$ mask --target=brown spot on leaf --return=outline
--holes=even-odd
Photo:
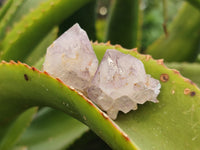
[[[190,94],[190,96],[195,96],[196,94],[196,92],[195,91],[191,91]]]
[[[175,90],[172,90],[172,94],[175,94]]]
[[[190,93],[190,89],[189,88],[185,88],[184,90],[184,94],[187,95]]]
[[[27,82],[29,79],[27,74],[24,74],[24,78]]]
[[[187,95],[191,94],[189,95],[191,96],[195,96],[196,94],[196,92],[195,91],[191,91],[189,88],[185,88],[184,90],[184,94]]]
[[[169,75],[167,74],[161,74],[160,79],[162,82],[167,82],[169,79]]]

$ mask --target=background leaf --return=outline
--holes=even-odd
[[[78,121],[67,115],[62,112],[58,111],[48,108],[42,108],[42,110],[38,113],[36,118],[33,121],[31,125],[27,130],[18,143],[16,147],[25,147],[30,150],[42,150],[46,149],[51,150],[60,149],[68,147],[73,141],[80,137],[84,132],[88,131],[88,128],[84,125]]]
[[[200,11],[198,10],[194,7],[187,3],[182,7],[182,8],[171,25],[170,29],[169,30],[169,34],[167,37],[164,35],[159,39],[151,45],[148,47],[147,52],[156,58],[163,58],[167,61],[195,61],[198,52],[200,35]],[[189,21],[185,21],[185,18],[189,19],[187,20]]]
[[[22,134],[29,125],[37,111],[37,107],[34,107],[29,109],[23,113],[15,120],[14,121],[10,126],[3,128],[0,129],[2,133],[2,130],[6,131],[6,133],[3,138],[0,144],[0,149],[5,150],[9,150],[15,145]]]

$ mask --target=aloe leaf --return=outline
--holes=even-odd
[[[0,24],[0,40],[2,40],[6,33],[7,32],[10,30],[11,26],[10,27],[11,21],[13,17],[20,8],[20,7],[23,3],[26,0],[19,0],[17,1],[11,1],[13,2],[8,1],[8,2],[5,6],[5,8],[8,7],[7,5],[9,5],[9,8],[4,15],[4,17],[2,17]]]
[[[68,147],[70,145],[85,132],[88,131],[88,127],[78,121],[67,115],[62,112],[58,111],[48,108],[43,108],[37,115],[35,119],[33,121],[31,125],[26,131],[16,146],[16,148],[23,147],[25,147],[30,150],[42,150],[46,149],[51,150],[60,149]]]
[[[147,73],[152,75],[155,79],[160,79],[162,85],[161,92],[158,98],[160,102],[158,104],[152,103],[147,103],[143,105],[140,105],[138,111],[132,111],[127,114],[119,114],[118,119],[113,121],[104,113],[100,110],[89,100],[78,92],[63,84],[60,80],[52,78],[46,73],[40,72],[23,64],[14,62],[8,63],[3,62],[0,66],[0,89],[4,89],[5,92],[0,93],[0,106],[0,114],[5,114],[6,112],[8,116],[0,115],[1,125],[2,123],[7,124],[18,114],[24,110],[32,106],[49,106],[63,111],[78,119],[87,125],[113,149],[125,150],[134,149],[162,150],[175,149],[189,149],[198,150],[200,145],[199,140],[199,136],[200,130],[199,126],[200,122],[200,92],[198,88],[190,82],[190,80],[183,78],[177,71],[166,68],[163,64],[163,60],[154,60],[148,55],[141,55],[135,51],[126,50],[119,46],[114,46],[107,44],[92,44],[99,60],[101,60],[106,50],[114,48],[120,50],[121,52],[135,56],[143,62]],[[15,102],[10,103],[11,99]]]
[[[89,2],[91,0],[80,1],[82,0],[48,0],[48,1],[42,4],[36,9],[34,10],[26,16],[18,23],[13,28],[1,43],[1,50],[3,50],[1,55],[1,59],[4,60],[19,60],[23,61],[25,58],[34,48],[49,31],[56,25],[60,23],[85,4]]]
[[[47,47],[53,43],[53,41],[55,41],[57,37],[58,31],[58,27],[54,27],[44,38],[29,55],[25,58],[24,62],[28,64],[29,65],[33,65],[38,62],[41,58],[42,56],[43,58],[46,52]]]
[[[198,63],[188,63],[184,62],[182,63],[167,63],[166,65],[171,68],[179,70],[182,75],[190,79],[200,87],[200,64]]]
[[[0,76],[0,87],[3,88],[6,92],[0,93],[1,98],[0,101],[2,107],[0,109],[1,114],[7,113],[7,116],[1,115],[0,118],[0,125],[4,124],[8,124],[18,114],[29,107],[37,105],[42,106],[49,106],[63,111],[71,115],[90,126],[99,135],[104,138],[108,140],[112,137],[115,137],[117,144],[109,142],[112,147],[116,149],[132,149],[135,147],[124,135],[103,112],[102,112],[90,101],[82,95],[74,90],[66,86],[59,80],[54,79],[45,73],[41,73],[33,68],[28,68],[22,64],[12,62],[10,63],[4,63],[0,65],[0,74],[3,76]],[[10,79],[10,83],[11,82],[16,86],[11,86],[6,82]],[[7,102],[13,99],[16,100],[11,104]],[[14,92],[8,96],[7,92]],[[23,85],[19,89],[18,85]],[[16,74],[13,79],[13,73]],[[95,122],[93,121],[96,117]]]
[[[41,4],[44,2],[48,1],[46,0],[20,0],[12,2],[14,1],[12,0],[7,0],[6,3],[3,8],[2,13],[0,11],[0,20],[1,18],[1,13],[3,18],[1,22],[0,23],[0,28],[1,34],[0,32],[1,38],[2,40],[8,32],[11,30],[12,30],[13,26],[29,13],[39,6]],[[3,11],[6,7],[7,9],[7,11]],[[7,8],[8,6],[9,8],[9,9]],[[4,17],[3,15],[4,13]]]
[[[47,0],[25,0],[21,5],[17,12],[16,12],[12,18],[11,22],[9,26],[11,26],[16,22],[17,22],[24,17],[29,13],[35,9],[40,5],[43,3],[49,1]]]
[[[39,6],[41,3],[46,1],[48,0],[17,0],[19,1],[14,1],[10,8],[9,6],[9,11],[7,11],[5,16],[4,17],[4,23],[2,20],[1,24],[5,24],[3,25],[10,30],[11,30],[14,25],[17,22],[24,17],[29,13]],[[8,2],[14,0],[7,0]],[[3,31],[6,32],[8,31]],[[6,7],[5,5],[4,7]]]
[[[113,6],[112,4],[111,12],[109,18],[107,30],[106,41],[110,41],[113,44],[119,44],[127,48],[132,48],[137,46],[138,30],[138,25],[139,5],[139,0],[125,0],[127,1],[121,0],[115,0]]]
[[[0,13],[0,22],[1,20],[5,15],[9,9],[13,2],[13,0],[7,0],[3,6],[2,8],[1,6]]]
[[[20,137],[21,135],[29,125],[33,118],[33,117],[37,111],[37,107],[34,107],[29,109],[25,112],[21,114],[23,115],[21,115],[11,124],[12,125],[8,127],[6,134],[0,142],[0,149],[3,150],[10,150],[15,144]],[[6,130],[7,127],[3,128],[0,130]]]
[[[133,111],[125,115],[121,114],[115,122],[115,123],[119,125],[138,146],[141,149],[149,149],[147,150],[156,149],[193,149],[197,150],[200,145],[198,142],[200,139],[199,134],[198,134],[200,130],[199,126],[200,122],[200,107],[199,109],[200,104],[199,89],[189,80],[182,77],[181,76],[178,71],[174,70],[167,69],[164,65],[162,60],[154,60],[148,55],[141,55],[133,51],[125,51],[119,46],[109,46],[109,44],[100,46],[98,43],[94,48],[99,59],[101,59],[106,49],[111,48],[116,48],[122,51],[122,52],[130,54],[138,58],[143,61],[145,68],[147,73],[151,74],[155,79],[160,79],[162,86],[160,94],[158,98],[160,102],[158,104],[148,103],[141,105],[137,111]]]
[[[172,23],[169,29],[169,34],[167,37],[163,35],[163,36],[158,39],[158,40],[148,47],[147,52],[156,58],[163,58],[167,61],[194,61],[197,55],[198,51],[200,35],[199,33],[200,31],[200,11],[194,7],[187,3],[185,3],[176,17]],[[188,18],[188,21],[185,21],[185,18]]]

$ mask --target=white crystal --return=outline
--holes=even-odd
[[[54,41],[52,45],[48,47],[46,55],[44,64],[43,65],[43,70],[47,71],[49,74],[60,79],[66,84],[75,88],[79,90],[84,91],[88,86],[97,69],[98,65],[98,61],[87,35],[85,31],[81,29],[79,25],[77,24],[76,24],[69,29],[69,30],[64,33],[55,41]]]
[[[158,102],[157,97],[160,91],[161,86],[159,81],[153,78],[145,72],[144,66],[142,62],[133,56],[124,54],[116,50],[107,50],[97,70],[89,88],[87,92],[89,98],[99,106],[102,110],[106,111],[109,116],[113,119],[116,119],[119,110],[127,114],[131,110],[137,110],[137,104],[142,104],[147,101]]]

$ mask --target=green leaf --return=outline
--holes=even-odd
[[[14,17],[15,15],[16,14],[18,10],[20,10],[21,5],[23,4],[25,0],[23,0],[13,1],[9,0],[5,6],[4,9],[6,10],[3,10],[2,14],[2,18],[0,24],[0,40],[2,40],[7,32],[10,30],[12,25],[11,24],[13,23],[11,23],[13,19],[13,15]]]
[[[50,45],[56,40],[58,32],[58,27],[54,27],[41,41],[32,52],[28,55],[24,61],[26,63],[29,65],[33,65],[38,62],[41,58],[42,56],[43,58],[45,54],[47,49],[49,46]]]
[[[31,125],[27,130],[18,143],[16,147],[25,147],[30,150],[42,150],[46,149],[51,150],[66,148],[78,138],[85,132],[88,130],[87,126],[86,126],[78,121],[67,115],[62,112],[58,111],[48,108],[43,108],[37,115],[35,119],[33,121]]]
[[[4,114],[7,113],[7,115],[0,115],[0,125],[8,124],[14,119],[16,115],[22,112],[23,110],[35,105],[44,106],[49,106],[63,111],[69,114],[78,119],[86,124],[99,135],[105,139],[103,140],[109,141],[110,137],[115,137],[117,144],[110,141],[109,143],[113,148],[126,149],[133,149],[135,146],[125,137],[121,130],[116,127],[111,120],[106,117],[92,102],[76,91],[66,86],[62,82],[51,77],[45,73],[38,72],[35,68],[27,68],[28,66],[18,63],[10,62],[12,63],[4,63],[0,65],[0,74],[3,76],[0,76],[0,89],[4,89],[5,92],[0,93],[0,114]],[[13,99],[12,103],[8,102]],[[11,84],[7,84],[9,80]],[[13,78],[13,73],[15,75]],[[14,94],[7,94],[12,93]]]
[[[151,75],[155,78],[161,80],[162,87],[159,97],[159,103],[145,103],[144,105],[140,105],[137,111],[132,111],[127,114],[120,113],[117,120],[113,121],[104,113],[93,104],[93,103],[80,93],[63,84],[60,80],[52,78],[46,73],[40,72],[23,64],[14,62],[8,63],[3,62],[0,66],[0,90],[5,92],[0,93],[0,125],[5,124],[9,124],[15,116],[23,111],[23,110],[33,106],[49,106],[65,112],[81,121],[87,125],[113,149],[125,150],[142,149],[154,150],[185,149],[199,150],[200,144],[199,142],[200,138],[200,90],[187,79],[183,78],[177,71],[171,70],[164,66],[162,60],[154,60],[148,55],[142,55],[133,50],[126,50],[119,46],[114,46],[107,44],[96,44],[92,44],[99,60],[101,60],[107,48],[108,49],[117,49],[121,52],[135,56],[143,62],[147,73]],[[6,112],[7,116],[1,114],[5,114]]]
[[[112,6],[111,12],[109,18],[107,30],[106,41],[110,41],[112,45],[113,44],[119,44],[127,48],[132,48],[137,46],[138,30],[138,26],[139,4],[139,0],[125,0],[127,1],[121,0],[115,0],[113,5]]]
[[[148,47],[147,52],[156,58],[163,58],[167,61],[194,61],[197,55],[198,51],[200,35],[199,33],[200,31],[200,11],[194,7],[187,3],[185,3],[176,17],[172,23],[169,29],[169,34],[167,37],[163,35],[163,36],[158,39],[158,40]],[[187,21],[185,20],[187,17]]]
[[[49,1],[47,0],[24,0],[24,2],[20,5],[20,9],[16,10],[18,11],[13,15],[12,21],[11,19],[11,24],[9,24],[9,26],[13,26],[14,23],[19,21],[29,13],[33,11],[35,10],[33,9],[37,9],[37,7],[43,3]]]
[[[95,43],[94,48],[99,59],[101,59],[106,49],[111,49],[116,48],[123,52],[134,56],[140,59],[144,64],[147,73],[151,75],[157,79],[161,79],[166,82],[161,82],[161,91],[158,98],[160,103],[156,104],[152,103],[147,103],[143,105],[139,106],[138,111],[133,111],[125,115],[121,113],[118,118],[115,122],[135,143],[140,149],[156,150],[183,149],[189,149],[198,150],[200,145],[199,140],[200,126],[200,91],[191,81],[187,79],[182,77],[177,71],[168,69],[164,64],[162,60],[155,61],[148,55],[141,55],[134,51],[127,51],[119,46],[111,46],[103,44],[101,45]],[[168,77],[168,80],[163,80],[163,76]]]
[[[1,20],[5,15],[8,11],[13,2],[13,0],[7,0],[3,6],[2,8],[1,6],[0,13],[0,22]]]
[[[34,107],[29,109],[20,115],[10,126],[6,127],[0,129],[1,131],[3,130],[7,130],[5,135],[0,143],[0,149],[3,150],[10,150],[16,143],[20,137],[21,135],[29,125],[33,118],[33,117],[37,111],[37,107]]]
[[[56,25],[57,25],[77,10],[83,6],[91,0],[83,0],[85,1],[77,0],[48,0],[48,1],[42,4],[26,16],[18,23],[15,26],[4,39],[1,44],[1,48],[2,52],[1,57],[2,60],[19,60],[23,61],[25,58],[35,47],[50,30]]]
[[[1,20],[0,25],[0,37],[1,41],[8,33],[8,32],[12,30],[13,26],[22,19],[23,21],[23,17],[24,17],[29,13],[35,9],[41,4],[47,1],[48,0],[20,0],[12,2],[14,1],[12,0],[8,0],[5,2],[7,3],[3,5],[3,8],[0,13],[0,20]],[[1,19],[2,18],[2,21]]]

